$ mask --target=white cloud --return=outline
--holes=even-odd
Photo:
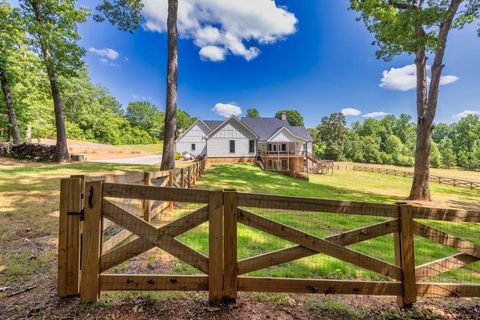
[[[412,90],[416,88],[416,68],[415,64],[411,64],[400,68],[392,68],[389,70],[384,70],[380,85],[380,87],[387,89],[399,91],[407,91]],[[440,85],[447,85],[455,82],[459,80],[458,76],[450,75],[441,76]],[[430,65],[426,68],[430,71]],[[427,79],[430,81],[430,78]]]
[[[237,116],[241,114],[242,112],[240,107],[232,103],[225,103],[227,104],[221,103],[217,103],[212,110],[213,111],[219,115],[224,117],[228,117],[232,115]]]
[[[341,113],[345,115],[346,116],[357,116],[361,115],[361,111],[357,109],[353,108],[345,108],[341,110]]]
[[[365,118],[379,118],[384,117],[390,114],[382,111],[377,111],[379,112],[373,112],[362,115]]]
[[[98,49],[93,47],[89,47],[88,51],[97,55],[103,58],[104,59],[113,60],[111,61],[118,59],[120,55],[116,50],[109,48]]]
[[[214,46],[204,46],[206,47],[202,47],[199,53],[201,57],[206,59],[212,61],[216,62],[225,60],[226,52],[227,54],[226,49],[220,47]]]
[[[465,117],[469,115],[480,115],[480,111],[474,110],[466,110],[464,111],[459,113],[453,116],[453,118],[455,118],[460,119]]]
[[[184,0],[179,2],[178,15],[178,28],[181,36],[185,38],[191,38],[200,49],[200,54],[202,58],[214,61],[223,61],[227,54],[237,55],[249,60],[256,58],[261,51],[250,43],[254,41],[260,44],[274,43],[296,32],[297,18],[283,6],[277,5],[274,0]],[[143,14],[146,21],[144,25],[145,29],[156,32],[165,32],[166,28],[168,4],[166,0],[144,0],[144,7]]]

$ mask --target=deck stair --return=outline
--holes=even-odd
[[[320,159],[316,156],[313,154],[309,152],[308,151],[306,155],[308,160],[313,161],[314,165],[312,169],[310,169],[310,173],[328,173],[331,171],[333,174],[334,161],[332,160],[326,160]]]

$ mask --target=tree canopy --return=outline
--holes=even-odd
[[[291,126],[304,126],[304,121],[303,117],[299,111],[297,110],[289,109],[285,109],[277,112],[275,115],[276,118],[281,118],[281,113],[285,113],[287,117],[287,120]]]
[[[250,118],[255,118],[260,117],[260,112],[255,108],[249,108],[247,111],[247,117]]]

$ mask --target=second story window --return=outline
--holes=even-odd
[[[196,149],[196,145],[195,144],[191,144],[191,151],[195,151]]]
[[[230,139],[229,144],[230,153],[235,153],[235,140],[231,140]]]

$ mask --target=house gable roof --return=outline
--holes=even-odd
[[[314,141],[310,135],[307,130],[304,126],[293,126],[289,125],[288,121],[275,118],[265,118],[261,117],[249,118],[245,117],[240,120],[259,136],[259,140],[268,140],[279,130],[283,127],[287,128],[292,134],[304,140],[309,141]]]
[[[285,131],[292,136],[300,140],[306,141],[308,140],[303,137],[299,136],[294,133],[288,128],[284,126],[282,127],[277,129],[272,135],[272,136],[267,139],[267,141],[271,141],[272,140],[283,131]]]
[[[188,132],[198,124],[204,131],[208,133],[212,131],[211,130],[205,123],[205,122],[200,119],[197,119],[192,125],[175,140],[176,143],[184,137]]]
[[[255,132],[244,123],[234,116],[232,115],[224,121],[214,129],[208,134],[205,137],[205,139],[207,139],[211,136],[217,132],[222,128],[228,123],[231,121],[235,121],[239,124],[245,128],[250,132],[258,139],[259,137]]]

